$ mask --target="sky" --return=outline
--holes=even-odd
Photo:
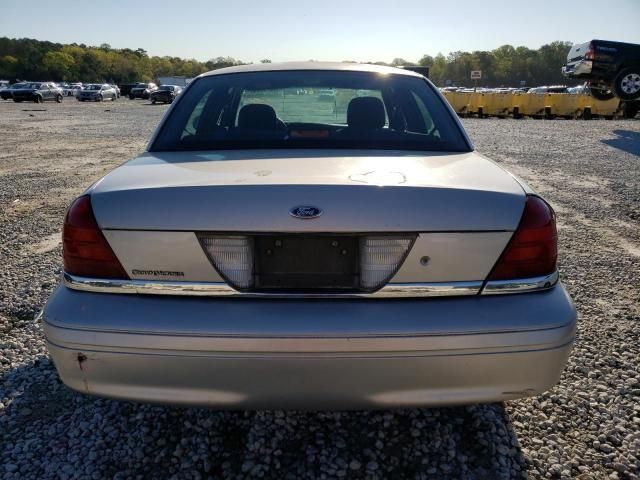
[[[319,60],[390,61],[397,57],[416,62],[425,54],[433,55],[455,51],[491,50],[505,44],[535,48],[555,40],[581,43],[594,38],[640,43],[640,0],[578,0],[574,2],[541,0],[531,2],[483,0],[340,0],[326,0],[311,2],[287,0],[154,0],[150,1],[116,0],[96,2],[89,0],[64,0],[57,2],[37,0],[0,0],[0,35],[12,38],[32,38],[62,43],[108,44],[115,48],[143,48],[151,55],[167,55],[204,61],[219,56],[230,56],[246,62],[254,62],[266,58],[276,61],[303,60]]]

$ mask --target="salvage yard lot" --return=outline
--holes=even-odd
[[[640,376],[638,372],[640,317],[640,121],[557,121],[470,119],[463,121],[477,148],[526,180],[554,206],[559,218],[561,276],[578,307],[580,335],[560,384],[540,397],[501,404],[464,407],[365,412],[223,412],[142,405],[81,396],[61,385],[45,350],[41,329],[34,319],[58,281],[61,269],[60,229],[65,208],[83,189],[109,170],[141,151],[166,108],[139,101],[87,104],[66,99],[61,105],[0,103],[0,413],[0,478],[276,478],[581,478],[640,479]]]

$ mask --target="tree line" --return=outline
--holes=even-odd
[[[244,63],[231,57],[216,57],[204,62],[193,59],[165,56],[151,56],[143,49],[116,49],[107,44],[92,46],[81,44],[62,44],[31,39],[12,39],[0,36],[0,79],[15,80],[39,80],[124,83],[142,81],[152,81],[162,76],[184,76],[190,78],[207,71]],[[556,41],[536,49],[506,45],[490,51],[453,52],[445,56],[441,53],[435,56],[424,55],[417,63],[396,57],[389,65],[420,65],[430,67],[430,77],[435,84],[440,86],[449,85],[468,86],[474,84],[470,79],[470,70],[482,70],[482,79],[478,85],[494,87],[503,86],[518,86],[522,80],[527,86],[566,83],[560,72],[571,43]],[[387,66],[384,61],[371,62]]]
[[[495,87],[506,86],[504,87],[520,86],[521,82],[528,86],[533,86],[574,83],[569,81],[561,74],[561,67],[566,62],[567,54],[572,46],[572,42],[555,41],[536,49],[532,49],[522,46],[516,47],[505,45],[491,51],[453,52],[446,56],[439,54],[435,58],[425,54],[419,61],[419,65],[430,67],[429,76],[436,85],[442,86],[446,84],[448,80],[453,84],[463,86],[470,86],[474,83],[470,78],[470,70],[482,70],[482,80],[478,83],[484,86]],[[402,59],[397,59],[393,61],[402,61]]]
[[[36,80],[125,83],[154,80],[161,76],[183,76],[191,78],[204,72],[243,63],[231,57],[217,57],[206,62],[167,56],[149,56],[144,49],[113,49],[107,43],[97,47],[80,44],[71,44],[67,45],[30,39],[14,39],[0,37],[0,78],[11,80]]]

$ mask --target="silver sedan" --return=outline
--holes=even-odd
[[[85,101],[90,101],[101,102],[109,99],[112,101],[116,101],[118,97],[116,89],[112,86],[108,84],[89,84],[82,87],[76,95],[77,100],[82,102]]]
[[[385,66],[309,63],[248,65],[218,70],[198,77],[172,105],[143,154],[109,173],[71,204],[63,226],[64,279],[42,311],[47,344],[62,380],[71,388],[89,394],[132,400],[229,408],[294,408],[315,409],[380,408],[502,401],[541,393],[557,383],[575,338],[576,310],[558,278],[556,218],[550,205],[521,181],[476,151],[450,107],[432,84],[417,73]],[[328,102],[320,93],[334,91]]]

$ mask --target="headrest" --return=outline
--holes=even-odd
[[[241,128],[263,130],[277,130],[277,119],[275,111],[270,105],[264,104],[249,104],[241,108],[238,118],[238,127]]]
[[[356,97],[349,102],[347,113],[347,123],[350,128],[377,129],[384,127],[385,122],[385,112],[383,103],[379,98],[373,97]]]

